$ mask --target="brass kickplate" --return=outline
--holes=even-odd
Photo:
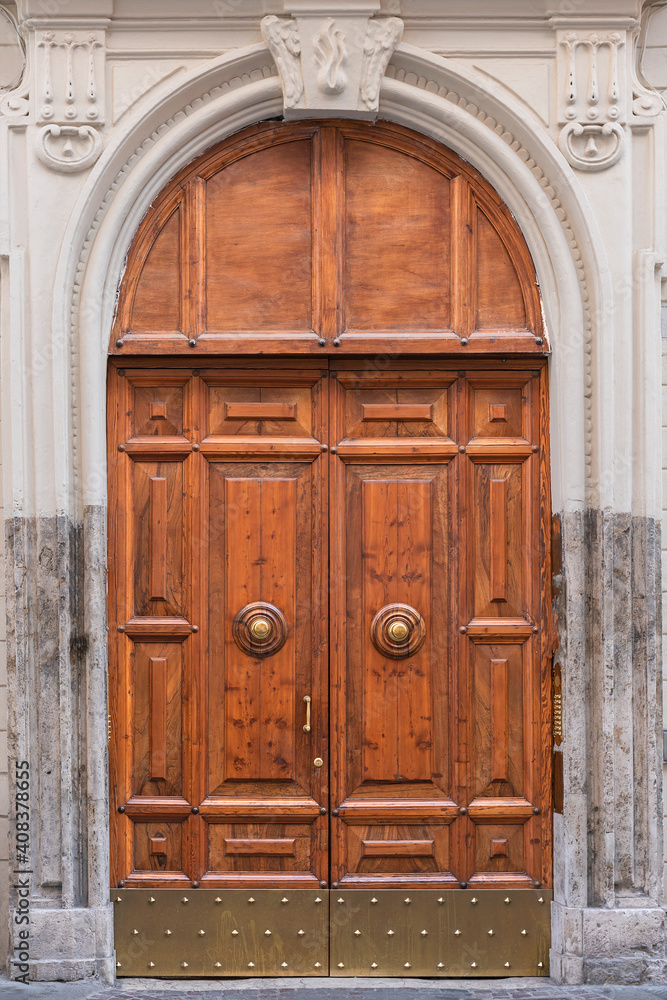
[[[330,976],[397,977],[456,977],[549,976],[549,965],[551,891],[543,890],[377,890],[330,890]]]
[[[307,890],[113,889],[111,893],[115,915],[116,976],[177,978],[308,976],[328,975],[328,892]]]
[[[551,890],[316,890],[114,889],[116,968],[117,976],[183,978],[304,976],[431,977],[548,976]]]

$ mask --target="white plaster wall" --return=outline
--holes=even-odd
[[[667,672],[664,667],[667,650],[667,305],[662,305],[662,371],[663,393],[662,420],[662,454],[663,474],[662,513],[662,597],[663,611],[662,616],[663,676],[662,682],[663,688],[663,727],[667,730]],[[667,902],[667,802],[665,797],[667,793],[667,764],[663,764],[663,813],[665,834],[664,841],[664,877],[665,899]]]

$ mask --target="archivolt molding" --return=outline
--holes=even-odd
[[[549,199],[556,217],[560,222],[569,246],[579,282],[583,312],[584,393],[585,449],[586,487],[589,492],[593,486],[593,363],[592,352],[593,315],[591,309],[591,296],[583,256],[574,229],[563,204],[547,175],[521,139],[514,135],[512,131],[495,116],[485,111],[481,106],[479,86],[473,98],[466,96],[458,85],[456,91],[451,89],[440,81],[414,72],[414,51],[411,47],[409,61],[400,59],[407,46],[399,46],[393,59],[386,71],[387,77],[435,95],[458,106],[497,135],[513,150],[535,177]]]
[[[263,44],[216,59],[215,65],[195,69],[175,87],[171,79],[136,110],[106,148],[86,182],[63,244],[65,248],[57,287],[69,289],[68,322],[73,382],[78,386],[72,406],[75,491],[80,493],[80,408],[79,349],[91,350],[88,338],[97,338],[95,349],[106,352],[108,328],[125,255],[137,225],[156,194],[183,165],[227,135],[251,123],[281,113],[282,94],[274,66]],[[507,106],[506,98],[488,94],[486,82],[462,77],[445,59],[404,44],[398,47],[386,74],[381,97],[381,117],[388,106],[404,106],[395,119],[440,138],[448,107],[454,104],[509,147],[540,185],[563,231],[580,286],[583,319],[585,448],[588,485],[592,484],[592,327],[591,296],[580,246],[562,201],[544,170],[522,140],[495,115],[497,106]],[[535,137],[544,161],[561,160],[561,176],[570,170],[547,134]],[[81,302],[93,250],[98,258],[92,283],[98,286]],[[82,316],[95,318],[86,328],[86,344],[79,342],[77,335]],[[520,191],[521,184],[513,170],[506,183],[507,191]],[[566,176],[564,182],[577,204],[576,182]],[[521,123],[521,109],[507,108],[509,119]],[[572,309],[571,288],[565,296],[563,288],[558,296]],[[106,221],[111,207],[120,197],[123,207],[113,211],[113,220]],[[418,91],[429,95],[420,114]],[[86,220],[85,236],[81,237],[81,219]],[[548,255],[553,247],[542,237]],[[414,93],[408,98],[403,96],[408,87]],[[587,232],[589,246],[595,241]],[[535,221],[535,233],[542,231]],[[598,266],[593,273],[604,273]]]

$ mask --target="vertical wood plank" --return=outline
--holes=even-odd
[[[344,140],[339,131],[331,126],[323,126],[320,133],[320,152],[321,176],[319,189],[321,233],[318,252],[321,281],[321,331],[323,337],[332,340],[339,337],[345,326],[344,292],[342,274],[344,254]]]
[[[490,494],[490,601],[507,601],[507,483],[505,479],[491,479],[489,484]]]
[[[150,584],[150,600],[167,600],[167,594],[167,479],[162,477],[150,477]]]
[[[475,218],[474,201],[471,188],[467,180],[459,174],[451,180],[451,291],[452,329],[462,337],[468,337],[474,328],[475,304],[475,261],[476,257],[475,236]]]
[[[150,776],[152,780],[166,779],[167,735],[167,658],[155,657],[150,657]]]

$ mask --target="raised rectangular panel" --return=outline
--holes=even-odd
[[[171,796],[183,794],[183,706],[186,696],[184,672],[184,656],[188,655],[182,642],[147,643],[135,642],[131,651],[134,670],[134,704],[132,788],[134,796]]]
[[[432,839],[424,840],[369,840],[362,840],[362,852],[364,857],[431,857],[434,852],[434,843]]]
[[[238,436],[283,437],[296,438],[313,437],[313,391],[311,385],[254,385],[234,384],[232,379],[222,384],[218,378],[205,378],[207,389],[207,436],[218,438]]]
[[[167,676],[168,659],[164,657],[149,657],[150,669],[150,777],[152,781],[159,780],[166,780],[167,774],[167,711],[168,707]]]
[[[183,499],[184,475],[182,462],[166,462],[132,461],[131,476],[133,559],[134,616],[183,616],[185,611],[184,599],[183,552]]]
[[[488,464],[477,460],[473,466],[474,484],[472,554],[471,567],[474,583],[474,616],[480,618],[501,616],[521,618],[525,611],[524,577],[525,539],[523,477],[522,464]]]
[[[228,855],[275,857],[294,857],[296,853],[296,842],[295,838],[270,839],[266,838],[247,839],[239,838],[224,838],[224,852]]]
[[[151,477],[150,484],[150,555],[149,578],[150,600],[167,601],[167,565],[166,561],[167,549],[167,480],[163,477]]]
[[[490,601],[506,602],[507,596],[507,481],[503,478],[490,480],[489,484],[490,494],[490,524],[489,528],[490,538]]]

